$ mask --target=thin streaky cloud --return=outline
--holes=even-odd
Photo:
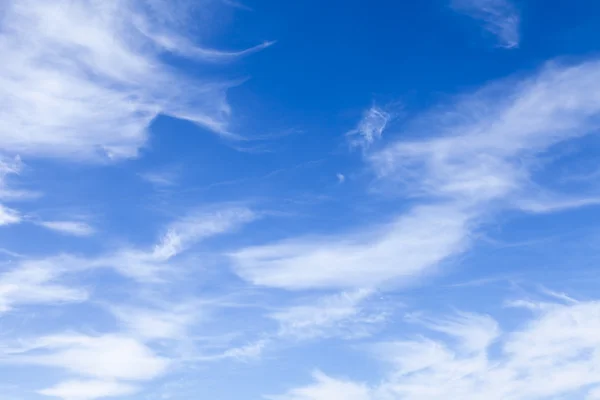
[[[79,272],[102,268],[109,268],[128,278],[143,282],[163,282],[166,276],[171,276],[179,271],[172,264],[172,258],[188,250],[195,244],[207,238],[232,232],[257,217],[250,209],[236,207],[213,209],[212,213],[197,211],[176,220],[167,227],[155,246],[147,248],[123,247],[111,252],[93,257],[86,257],[67,255],[52,256],[36,259],[28,257],[19,257],[13,267],[0,274],[0,313],[9,311],[14,307],[20,305],[49,305],[84,302],[89,298],[88,290],[68,283],[68,277]],[[143,327],[148,318],[140,314],[138,320],[139,326]]]
[[[206,239],[217,236],[232,233],[259,218],[259,214],[245,207],[224,205],[220,207],[216,206],[210,209],[197,209],[177,218],[166,227],[154,245],[150,246],[123,246],[99,256],[80,259],[80,264],[86,268],[110,268],[122,275],[140,282],[151,283],[164,282],[181,272],[175,265],[174,258],[190,249],[195,245]]]
[[[175,186],[179,180],[179,173],[175,170],[160,170],[158,171],[152,171],[143,173],[139,175],[143,180],[157,187],[168,187]]]
[[[130,335],[144,341],[167,340],[183,340],[187,338],[190,326],[207,316],[203,314],[204,306],[201,302],[189,301],[176,304],[154,305],[112,305],[108,307],[110,311]]]
[[[164,53],[176,53],[210,62],[226,59],[231,60],[269,46],[271,41],[240,52],[221,52],[195,46],[186,35],[177,18],[167,18],[175,4],[160,0],[151,1],[153,7],[144,7],[145,2],[130,1],[116,2],[51,0],[42,3],[30,0],[13,0],[1,8],[3,27],[0,37],[0,57],[12,60],[0,67],[0,117],[3,122],[0,132],[0,144],[4,151],[25,156],[42,156],[81,160],[133,158],[146,141],[149,124],[160,114],[188,120],[225,137],[236,137],[228,128],[231,111],[226,99],[226,90],[235,83],[194,77],[163,62]],[[144,26],[153,26],[152,30],[144,31]]]
[[[124,335],[112,334],[94,336],[74,333],[45,336],[33,339],[24,339],[15,347],[2,350],[10,356],[11,363],[61,369],[81,378],[77,381],[68,380],[41,391],[46,394],[57,394],[62,395],[71,391],[88,396],[82,399],[99,398],[98,393],[104,391],[108,394],[125,391],[132,393],[136,391],[130,383],[147,381],[165,374],[171,361],[154,353],[150,348],[133,338]],[[107,387],[106,382],[113,382],[113,385]]]
[[[22,221],[22,217],[18,211],[7,207],[1,204],[0,205],[0,226],[20,223]]]
[[[8,270],[0,275],[0,313],[10,311],[13,307],[21,305],[78,303],[87,300],[89,296],[88,291],[82,288],[70,285],[64,279],[68,274],[78,271],[80,267],[79,260],[68,256],[59,256],[51,258],[35,260],[31,259],[19,259],[14,268]]]
[[[481,51],[476,74],[460,74],[477,50],[453,45],[438,10],[505,49],[519,47],[521,0],[456,0],[450,11],[451,0],[416,8],[404,2],[389,2],[376,12],[391,17],[375,21],[367,0],[355,2],[341,12],[326,7],[318,13],[306,2],[225,0],[0,0],[0,298],[0,400],[51,398],[58,400],[164,400],[213,398],[299,400],[499,400],[600,399],[600,302],[594,299],[599,183],[594,176],[600,118],[600,60],[590,57],[589,29],[572,31],[581,13],[570,13],[566,26],[551,8],[527,3],[527,34],[546,34],[549,27],[534,23],[540,11],[553,27],[544,53],[560,48],[576,57],[570,63],[551,62],[534,70],[540,51]],[[293,27],[307,27],[277,43],[269,36]],[[407,36],[412,25],[425,26],[431,34]],[[514,76],[495,81],[499,71],[518,66]],[[358,104],[364,104],[349,124],[345,116]],[[257,7],[256,12],[242,12],[240,1]],[[405,110],[389,97],[410,101]],[[398,40],[409,46],[399,56]],[[391,102],[365,103],[375,98]]]
[[[247,11],[252,11],[254,10],[250,7],[246,5],[241,2],[233,0],[220,0],[226,5],[235,8]]]
[[[520,40],[520,16],[518,11],[514,5],[508,0],[452,0],[451,5],[456,11],[467,15],[475,19],[480,21],[484,28],[497,37],[500,46],[509,49],[518,48]]]
[[[10,176],[17,175],[19,174],[23,166],[20,157],[14,157],[13,159],[9,159],[0,156],[0,200],[17,200],[32,197],[30,192],[12,189],[7,182]],[[23,217],[19,211],[13,208],[0,203],[0,226],[10,225],[20,223],[23,219]]]
[[[515,202],[515,206],[524,211],[533,213],[542,214],[564,211],[575,208],[600,205],[600,197],[563,198],[565,197],[555,195],[550,197],[538,198],[534,197],[530,198],[519,199]]]
[[[544,303],[530,309],[532,314],[517,327],[505,331],[492,316],[473,313],[466,313],[429,320],[425,323],[432,333],[417,338],[383,342],[372,346],[374,356],[387,366],[387,371],[378,383],[370,385],[361,382],[336,378],[318,372],[312,384],[292,389],[285,394],[268,398],[280,400],[325,400],[333,398],[349,398],[363,400],[386,400],[399,398],[408,400],[445,399],[537,400],[555,398],[594,398],[589,396],[598,392],[600,384],[596,355],[600,348],[600,341],[594,333],[599,327],[600,305],[596,300],[572,304]],[[500,346],[498,351],[492,350],[492,346]],[[554,377],[550,382],[548,376]]]
[[[158,259],[169,259],[190,247],[194,243],[202,239],[212,236],[230,232],[245,224],[257,219],[258,215],[250,209],[243,207],[231,207],[229,208],[224,208],[213,211],[200,211],[193,212],[182,218],[174,222],[170,225],[158,244],[154,247],[153,256]]]
[[[116,382],[108,380],[69,380],[57,384],[49,388],[37,392],[42,395],[61,399],[78,400],[92,400],[112,397],[132,395],[139,390],[136,386],[129,384]]]
[[[418,207],[397,217],[389,224],[373,226],[337,236],[294,238],[269,244],[245,248],[230,254],[234,269],[239,276],[256,285],[294,290],[321,288],[358,288],[376,286],[386,283],[405,284],[429,272],[435,265],[453,255],[459,254],[467,248],[469,243],[469,215],[457,207],[440,205]]]
[[[295,290],[311,288],[351,288],[389,284],[405,284],[436,270],[439,264],[466,251],[483,224],[498,209],[517,209],[544,185],[534,182],[532,171],[539,155],[552,146],[590,134],[598,128],[596,116],[600,113],[600,97],[594,89],[600,81],[600,62],[590,61],[576,65],[566,66],[549,65],[533,76],[518,82],[513,81],[498,82],[461,98],[447,109],[425,114],[415,122],[408,136],[422,139],[392,141],[380,150],[365,155],[378,179],[377,184],[390,195],[412,200],[415,205],[407,211],[395,216],[391,224],[357,228],[357,233],[299,237],[244,248],[231,254],[234,269],[239,276],[253,284]],[[572,208],[590,205],[588,197],[573,193],[568,205]],[[547,212],[557,211],[565,207],[550,207]],[[558,200],[550,197],[545,204]]]
[[[344,338],[355,338],[368,337],[386,322],[389,315],[388,310],[370,306],[370,298],[373,294],[372,290],[361,289],[325,296],[311,301],[307,301],[273,312],[268,316],[279,324],[278,336],[282,338],[292,338],[298,340],[304,340],[335,337]]]
[[[68,235],[81,237],[85,237],[94,235],[96,231],[92,226],[85,222],[79,221],[40,221],[38,225],[50,230],[63,234]]]
[[[9,187],[8,183],[9,177],[19,174],[23,168],[23,164],[19,156],[11,159],[7,159],[3,157],[0,157],[0,199],[7,200],[16,200],[24,197],[28,197],[28,192],[26,191],[15,190]]]

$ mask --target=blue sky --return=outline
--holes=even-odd
[[[598,294],[600,175],[598,164],[600,116],[600,3],[589,0],[425,0],[421,1],[125,0],[8,0],[0,6],[0,297],[0,400],[145,400],[255,400],[600,399],[600,301]]]

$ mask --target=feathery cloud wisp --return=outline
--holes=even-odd
[[[210,210],[197,210],[177,219],[166,228],[164,233],[152,248],[140,248],[127,246],[107,254],[86,260],[85,264],[92,268],[112,268],[124,276],[143,282],[161,281],[164,273],[173,273],[173,269],[169,262],[178,255],[188,250],[194,245],[207,238],[232,232],[244,225],[253,221],[258,218],[258,214],[245,207],[226,206],[221,208]]]
[[[3,27],[0,37],[0,58],[12,61],[0,66],[0,118],[3,122],[0,132],[0,145],[4,151],[14,154],[57,157],[82,160],[93,160],[100,157],[125,158],[134,156],[146,140],[146,131],[152,120],[162,114],[191,121],[221,135],[234,136],[227,130],[230,109],[224,93],[231,84],[192,77],[164,62],[163,54],[170,53],[194,58],[203,62],[230,60],[267,47],[270,43],[240,52],[223,52],[199,47],[186,37],[186,30],[177,14],[191,12],[186,9],[178,10],[172,2],[160,0],[108,2],[96,0],[77,1],[53,0],[42,2],[30,0],[13,0],[0,8]]]
[[[392,118],[391,114],[381,108],[376,106],[373,106],[366,111],[365,111],[362,118],[356,127],[347,133],[346,135],[350,137],[350,144],[354,146],[360,146],[367,149],[373,142],[380,139],[387,125]]]
[[[403,282],[414,278],[444,259],[465,249],[467,245],[469,215],[460,210],[443,206],[423,206],[398,217],[388,225],[373,227],[337,237],[307,237],[261,246],[246,248],[231,254],[236,272],[243,278],[257,285],[297,290],[315,288],[359,288],[376,286],[386,281]]]
[[[519,32],[520,16],[514,5],[508,0],[452,0],[452,6],[456,11],[467,15],[482,22],[484,28],[497,37],[502,47],[509,48],[515,48],[519,46]]]
[[[0,226],[5,225],[15,224],[21,222],[22,218],[20,214],[17,210],[12,209],[0,204]]]
[[[63,399],[74,400],[92,400],[111,397],[124,396],[134,394],[138,390],[135,386],[128,384],[120,383],[112,381],[90,380],[72,380],[62,382],[52,387],[37,392],[42,395]]]
[[[136,392],[139,388],[129,383],[142,382],[155,378],[164,374],[169,366],[169,360],[154,353],[151,349],[134,339],[123,335],[110,334],[98,336],[91,336],[80,334],[64,334],[43,337],[28,341],[22,341],[18,346],[4,350],[10,357],[12,363],[62,369],[87,380],[68,380],[39,392],[42,394],[70,399],[69,395],[76,399],[89,400],[109,396],[129,394]]]
[[[16,305],[51,304],[70,302],[80,302],[89,298],[86,290],[61,282],[65,275],[76,270],[79,266],[77,260],[66,256],[57,257],[39,260],[23,260],[14,268],[0,275],[0,313],[8,311]]]
[[[492,213],[501,208],[518,208],[543,182],[533,187],[533,168],[539,155],[554,145],[589,134],[598,128],[600,109],[600,61],[591,61],[572,66],[551,65],[529,79],[496,83],[463,98],[447,110],[427,114],[415,122],[409,136],[422,138],[410,141],[399,139],[376,152],[367,154],[367,159],[378,177],[382,190],[409,199],[416,205],[403,214],[395,216],[391,224],[358,229],[355,234],[297,238],[242,249],[231,254],[235,271],[244,279],[258,285],[290,289],[359,287],[370,287],[385,283],[404,283],[433,270],[441,262],[466,250],[471,243],[473,234]],[[589,205],[588,201],[570,200],[570,207]]]
[[[279,323],[278,336],[289,337],[301,340],[318,338],[339,337],[355,338],[368,336],[386,320],[388,315],[387,310],[371,308],[368,303],[369,298],[373,293],[369,290],[364,289],[348,292],[343,292],[336,295],[331,295],[320,298],[315,301],[282,309],[271,314],[270,317]]]
[[[87,223],[79,221],[43,221],[37,224],[43,227],[63,234],[82,237],[94,235],[95,229]]]
[[[501,400],[505,399],[534,400],[572,396],[579,398],[589,398],[600,389],[600,373],[597,367],[597,355],[600,350],[600,339],[594,334],[600,327],[600,302],[591,301],[567,304],[546,303],[536,309],[533,316],[520,328],[503,333],[495,320],[489,316],[467,313],[447,319],[431,320],[426,324],[430,329],[442,333],[443,337],[381,343],[374,348],[374,353],[390,367],[381,383],[370,386],[363,383],[331,378],[321,373],[316,375],[314,384],[290,390],[286,395],[271,397],[278,400],[323,400],[333,398],[354,398],[362,400],[386,400],[399,398],[413,400],[458,398],[468,400],[482,399]],[[499,342],[500,352],[492,352],[491,345]]]

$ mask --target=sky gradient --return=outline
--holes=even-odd
[[[0,400],[199,400],[593,400],[600,399],[600,231],[596,221],[600,220],[600,2],[589,0],[371,0],[281,1],[267,0],[5,0],[0,6],[0,225]]]

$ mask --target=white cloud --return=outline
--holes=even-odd
[[[4,157],[0,156],[0,199],[5,200],[13,200],[28,199],[39,196],[38,194],[27,190],[17,190],[10,187],[7,183],[9,177],[13,175],[19,175],[23,167],[23,164],[19,156],[12,159],[7,159]]]
[[[133,157],[146,140],[146,131],[152,120],[160,114],[188,120],[223,135],[232,136],[228,130],[229,108],[224,94],[230,83],[198,79],[187,76],[164,62],[162,56],[168,52],[193,57],[205,62],[229,60],[266,47],[269,43],[241,52],[223,52],[197,47],[187,39],[183,16],[193,11],[185,8],[186,2],[173,3],[161,0],[107,2],[99,0],[70,1],[66,0],[16,0],[5,3],[0,10],[3,27],[0,37],[0,58],[7,61],[0,68],[0,118],[3,122],[0,132],[0,145],[4,151],[14,154],[57,157],[81,160],[93,160],[101,157],[122,158]]]
[[[73,333],[63,333],[65,334],[46,336],[28,340],[20,339],[17,346],[3,348],[3,359],[10,364],[32,365],[62,369],[71,375],[83,378],[63,381],[52,387],[38,391],[43,395],[57,397],[67,400],[90,400],[101,398],[127,395],[138,391],[138,387],[131,384],[154,379],[166,373],[172,361],[156,354],[150,348],[133,338],[118,334],[108,334],[95,336]]]
[[[351,234],[337,237],[310,237],[261,246],[246,248],[231,254],[236,272],[243,278],[257,285],[291,289],[330,288],[351,288],[372,287],[387,281],[405,282],[430,270],[432,266],[452,255],[462,252],[468,244],[468,215],[455,207],[435,206],[423,206],[397,218],[391,224],[361,230]]]
[[[388,313],[382,309],[376,309],[368,304],[368,299],[373,293],[369,290],[359,290],[321,297],[315,301],[311,301],[304,304],[292,306],[275,312],[269,316],[279,323],[279,336],[300,339],[324,338],[338,336],[352,338],[368,336],[387,319]]]
[[[182,218],[170,225],[159,243],[154,248],[153,257],[161,260],[170,258],[178,254],[197,241],[213,236],[233,231],[242,225],[250,222],[257,218],[257,215],[252,211],[246,208],[240,207],[232,207],[218,210],[205,212],[201,211],[193,213]]]
[[[61,282],[64,275],[79,268],[78,260],[67,256],[60,256],[41,260],[26,260],[19,262],[16,267],[0,275],[0,313],[8,311],[16,305],[51,304],[70,302],[80,302],[86,300],[88,296],[87,291],[81,288],[73,287]]]
[[[8,176],[17,174],[21,171],[22,165],[20,158],[18,157],[12,160],[7,160],[3,157],[0,156],[0,199],[4,200],[7,199],[18,199],[30,196],[30,193],[9,188],[6,181]],[[19,211],[6,206],[0,203],[0,226],[20,223],[22,221],[22,217]]]
[[[457,339],[461,349],[467,352],[476,352],[485,349],[493,343],[500,334],[498,323],[489,316],[470,313],[459,313],[453,316],[445,319],[438,320],[419,317],[408,317],[409,321],[419,323],[431,330],[440,332]]]
[[[5,225],[16,224],[21,222],[22,218],[20,214],[17,210],[12,209],[0,204],[0,226]]]
[[[39,391],[39,394],[47,396],[60,398],[66,400],[91,400],[103,398],[131,395],[137,391],[137,388],[131,385],[110,381],[104,381],[90,380],[86,381],[76,380],[62,382],[52,387]]]
[[[320,372],[315,372],[313,376],[315,380],[315,384],[308,386],[290,390],[287,394],[280,396],[264,396],[268,399],[273,400],[366,400],[371,400],[369,388],[365,385],[349,381],[334,379]]]
[[[156,246],[151,249],[124,248],[112,253],[87,258],[64,255],[39,259],[28,259],[20,260],[16,267],[0,275],[0,312],[9,311],[14,305],[37,304],[49,304],[65,302],[79,302],[87,299],[88,293],[82,288],[70,286],[63,282],[66,276],[73,273],[94,268],[111,268],[125,276],[145,282],[160,281],[165,273],[173,271],[173,266],[168,264],[170,260],[196,243],[209,237],[230,232],[258,217],[251,210],[241,207],[225,207],[209,211],[194,212],[172,223]],[[141,327],[148,318],[140,314],[138,322]],[[60,228],[66,228],[61,222]],[[58,229],[59,225],[52,228]],[[77,233],[71,230],[71,234]]]
[[[464,99],[449,110],[444,110],[438,115],[427,115],[419,123],[425,125],[422,129],[435,129],[438,133],[437,137],[416,141],[400,141],[371,156],[372,165],[380,176],[398,184],[414,197],[428,196],[441,200],[457,201],[472,207],[500,199],[516,202],[531,198],[530,191],[538,192],[540,188],[532,184],[533,179],[531,169],[536,157],[558,143],[583,136],[597,128],[597,117],[600,112],[600,96],[588,88],[596,86],[600,75],[600,62],[590,61],[575,66],[563,67],[550,65],[535,76],[520,82],[509,82],[492,85]]]
[[[37,224],[43,227],[63,234],[82,237],[94,235],[95,229],[87,223],[79,221],[42,221]]]
[[[508,0],[452,0],[452,6],[457,11],[479,20],[483,23],[484,28],[497,37],[502,47],[509,48],[515,48],[519,46],[520,37],[519,33],[520,23],[520,16],[514,5]]]
[[[561,196],[553,195],[548,198],[537,198],[533,197],[531,198],[515,199],[515,206],[524,211],[543,214],[544,213],[548,213],[564,211],[569,209],[600,205],[600,197],[587,197],[565,198]]]
[[[364,114],[362,118],[356,127],[347,133],[350,138],[350,143],[355,146],[359,146],[366,148],[370,146],[376,140],[380,139],[387,125],[392,118],[391,114],[376,106],[371,106]]]
[[[597,368],[600,340],[595,333],[600,327],[600,303],[592,301],[576,304],[549,304],[537,310],[533,317],[519,328],[502,334],[492,317],[468,313],[431,323],[429,327],[446,335],[437,339],[421,338],[415,340],[384,343],[376,347],[376,352],[391,368],[380,383],[368,387],[361,383],[336,379],[321,375],[317,376],[315,383],[305,387],[294,389],[282,396],[272,397],[281,400],[314,400],[342,398],[349,394],[363,400],[390,400],[394,399],[419,400],[447,399],[534,400],[557,398],[584,398],[587,391],[592,399],[600,386],[600,372]],[[491,351],[491,344],[499,342],[500,351]]]
[[[258,358],[263,352],[266,346],[270,342],[266,339],[262,339],[255,342],[242,346],[238,347],[234,347],[227,350],[221,355],[216,358],[218,359],[233,359],[241,361],[249,360]]]
[[[160,307],[153,306],[141,307],[119,305],[111,306],[110,310],[126,329],[129,334],[142,340],[170,339],[175,340],[185,338],[188,329],[191,325],[204,317],[203,312],[202,305],[195,302],[175,304],[165,304]]]
[[[379,151],[368,154],[367,158],[377,175],[381,190],[410,199],[415,206],[403,214],[390,218],[394,221],[386,226],[373,226],[358,228],[351,234],[298,238],[242,249],[232,254],[235,271],[243,278],[255,284],[290,289],[356,287],[371,287],[384,283],[404,283],[431,271],[441,262],[466,250],[471,242],[473,234],[491,214],[504,208],[524,208],[533,191],[537,193],[543,183],[535,183],[533,171],[543,166],[537,157],[557,144],[589,134],[598,128],[598,116],[600,112],[600,61],[592,61],[566,67],[551,65],[529,79],[496,83],[461,99],[449,108],[427,114],[414,122],[408,136],[421,138],[413,141],[397,140]],[[577,200],[578,193],[571,193],[569,207],[589,205],[589,201]],[[551,206],[548,211],[563,209]]]
[[[178,173],[173,170],[163,170],[159,171],[146,172],[140,175],[141,178],[155,186],[160,187],[166,187],[173,186],[177,183],[178,177]]]
[[[252,8],[251,8],[240,2],[232,0],[222,0],[223,3],[231,7],[239,9],[248,11],[252,11]]]
[[[195,361],[210,362],[228,360],[232,360],[240,362],[246,362],[255,360],[259,358],[267,347],[272,341],[266,337],[253,341],[251,341],[242,345],[236,346],[229,343],[227,348],[225,350],[211,354],[206,353],[197,355],[192,357]]]
[[[49,367],[60,368],[77,375],[105,381],[143,381],[155,378],[166,372],[169,365],[169,360],[154,354],[152,350],[136,340],[126,336],[115,334],[109,334],[98,336],[91,336],[80,334],[64,334],[38,338],[20,348],[12,349],[10,361],[14,363],[29,364]]]
[[[224,206],[219,208],[198,210],[176,220],[168,226],[158,242],[150,249],[127,247],[122,248],[112,253],[88,260],[88,266],[93,267],[103,267],[112,268],[123,275],[141,281],[162,281],[164,273],[174,273],[173,266],[168,263],[175,257],[188,250],[194,245],[203,240],[215,236],[230,233],[251,222],[259,217],[256,213],[246,207]]]

